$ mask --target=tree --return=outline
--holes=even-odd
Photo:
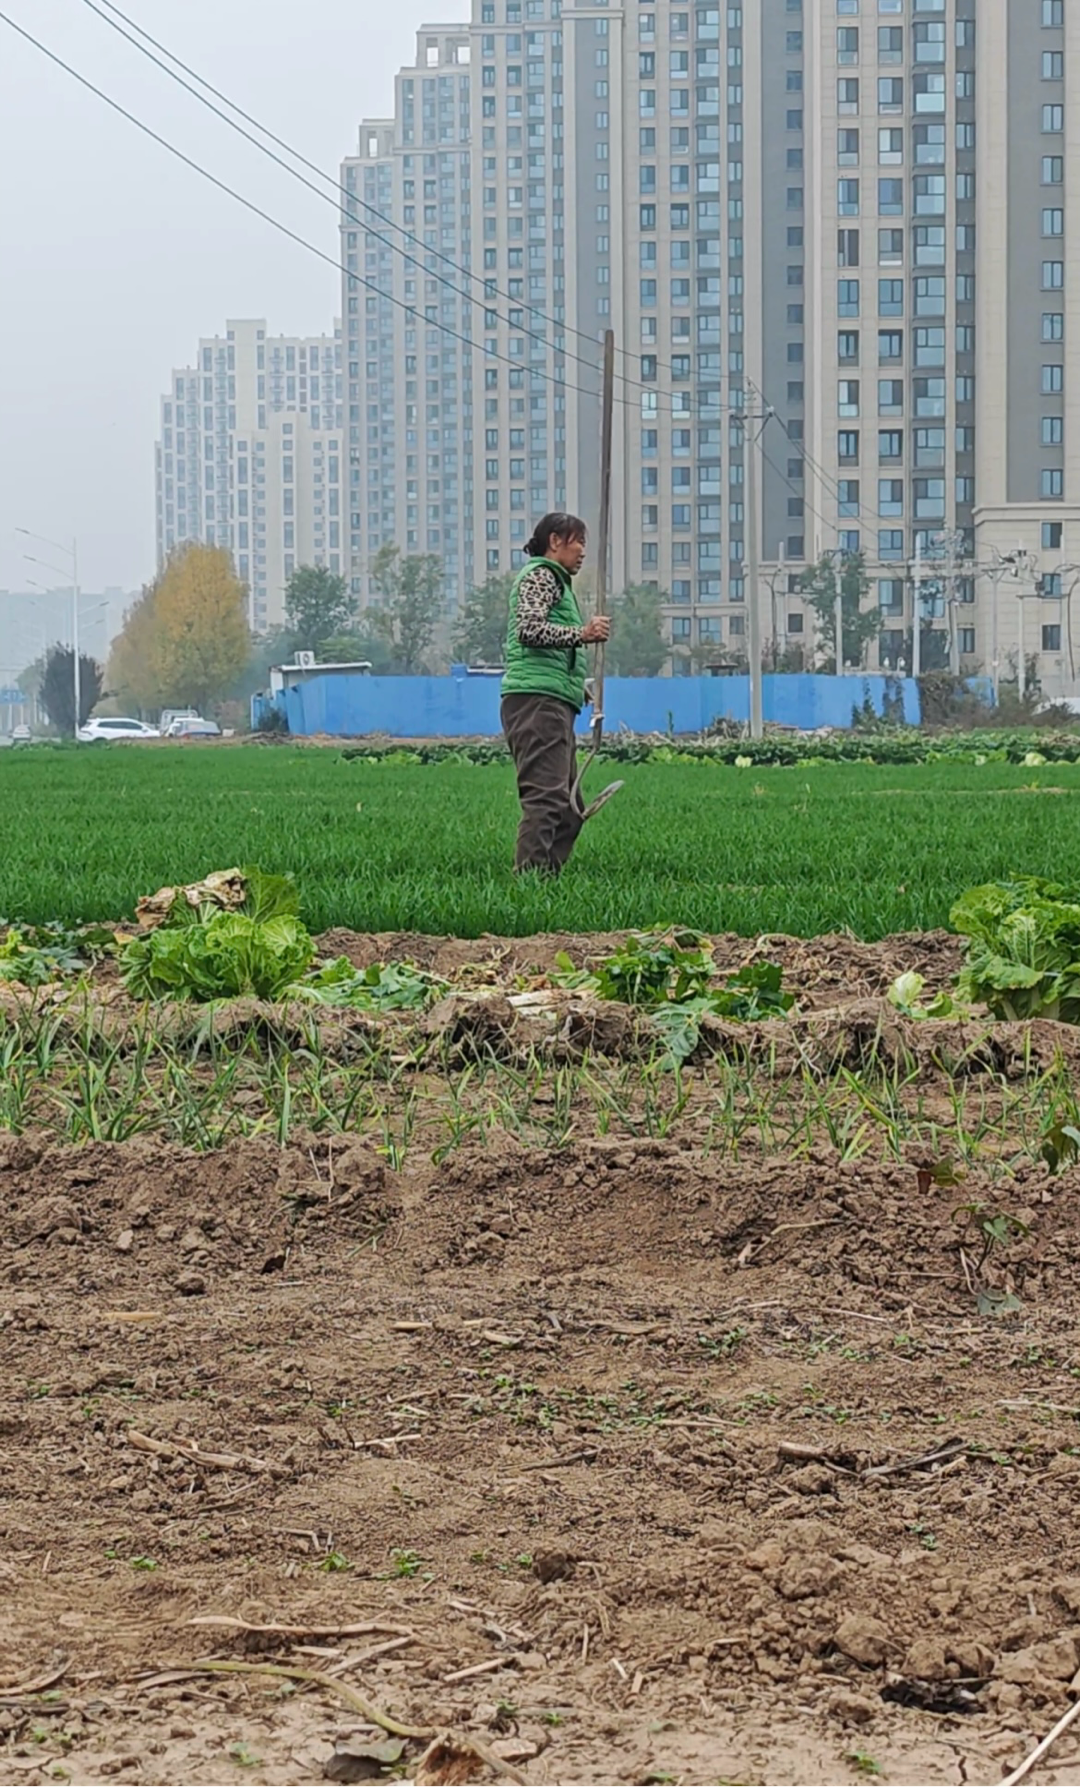
[[[40,692],[41,703],[51,723],[61,735],[74,736],[78,726],[84,725],[100,697],[103,679],[103,670],[95,660],[83,653],[79,653],[80,698],[78,720],[75,715],[74,673],[75,661],[73,648],[57,644],[46,653]]]
[[[325,640],[346,631],[354,616],[356,604],[348,589],[346,579],[321,566],[301,566],[290,577],[286,586],[284,606],[286,625],[293,634],[297,648],[317,651]]]
[[[388,544],[381,548],[371,565],[372,580],[382,600],[381,606],[370,610],[369,622],[386,639],[392,650],[394,671],[408,675],[420,672],[432,645],[443,606],[443,568],[441,560],[435,555],[401,555],[397,545]]]
[[[190,704],[202,708],[235,687],[248,665],[252,644],[247,617],[247,591],[234,572],[228,551],[196,543],[178,550],[128,613],[110,663],[110,685],[143,709],[158,712],[162,706]]]
[[[139,716],[160,710],[160,674],[155,609],[158,584],[156,580],[144,588],[139,598],[125,613],[122,631],[113,642],[107,670],[108,691],[120,699],[122,706],[135,709]]]
[[[504,662],[508,624],[510,594],[517,574],[511,572],[501,575],[493,575],[466,595],[453,636],[454,649],[464,663],[475,666],[496,667]]]
[[[878,606],[863,607],[871,587],[863,553],[845,553],[841,558],[842,632],[842,658],[844,663],[861,666],[866,646],[881,633],[882,621]],[[807,603],[815,612],[820,643],[826,654],[825,671],[836,672],[835,561],[831,554],[826,553],[803,573],[801,588]]]
[[[613,602],[611,638],[606,648],[605,661],[608,671],[615,676],[657,676],[668,660],[670,648],[664,636],[662,620],[662,605],[664,598],[659,591],[647,585],[631,585]]]

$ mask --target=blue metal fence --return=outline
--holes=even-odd
[[[286,680],[283,692],[274,698],[256,697],[252,705],[254,724],[268,705],[280,708],[293,735],[357,737],[377,733],[399,738],[493,737],[499,734],[499,678],[470,675],[389,677],[344,674],[331,668]],[[669,678],[608,678],[605,688],[605,728],[610,733],[623,727],[635,733],[696,734],[718,719],[749,720],[749,680],[747,676]],[[888,693],[901,695],[906,722],[919,724],[919,696],[914,682],[877,676],[829,676],[807,675],[765,676],[763,701],[765,721],[806,730],[822,727],[851,728],[853,708],[869,699],[880,714]],[[579,720],[579,731],[588,730],[588,712]]]

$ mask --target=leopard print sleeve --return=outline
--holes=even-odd
[[[561,585],[556,575],[544,566],[539,566],[523,578],[518,590],[517,635],[521,646],[536,648],[569,648],[582,645],[582,628],[552,624],[548,618],[561,593]]]

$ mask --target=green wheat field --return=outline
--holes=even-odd
[[[131,914],[139,894],[222,867],[253,863],[298,877],[306,920],[313,929],[407,930],[463,936],[619,929],[677,922],[713,932],[818,934],[845,929],[864,939],[944,925],[956,894],[980,881],[1022,873],[1071,879],[1080,840],[1080,765],[937,764],[907,767],[836,765],[748,770],[679,764],[624,765],[625,789],[586,830],[570,869],[557,885],[521,887],[509,872],[518,810],[511,771],[505,765],[396,765],[344,760],[336,750],[286,747],[113,747],[8,751],[0,759],[0,916],[37,922],[120,919]],[[598,788],[607,777],[602,766],[590,772]]]

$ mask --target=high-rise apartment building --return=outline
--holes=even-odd
[[[471,184],[472,90],[468,28],[431,25],[418,33],[416,63],[397,74],[394,119],[365,122],[360,126],[358,154],[344,162],[341,240],[349,490],[348,569],[354,593],[364,601],[370,593],[370,563],[383,545],[394,544],[405,554],[433,554],[443,561],[448,614],[473,582],[477,563],[474,547],[474,307],[469,298],[481,288],[468,275],[473,259]]]
[[[758,556],[762,636],[782,648],[812,641],[811,618],[796,595],[799,571],[825,551],[863,551],[884,626],[874,655],[882,666],[911,665],[916,560],[927,578],[919,604],[935,633],[919,644],[967,670],[1018,654],[1020,618],[1046,688],[1073,686],[1062,603],[1080,556],[1080,463],[1068,406],[1079,402],[1080,256],[1066,190],[1067,145],[1080,129],[1080,103],[1063,82],[1069,42],[1076,56],[1080,13],[1052,0],[758,0],[758,4],[637,6],[566,8],[563,13],[567,183],[577,224],[567,314],[584,331],[612,321],[625,357],[618,445],[615,580],[654,580],[667,594],[675,654],[746,649],[747,436],[761,435]],[[1000,553],[1027,551],[1019,577],[1000,582]],[[742,410],[769,421],[739,423]]]
[[[307,338],[268,337],[264,320],[228,321],[225,336],[200,341],[196,365],[174,372],[170,393],[161,399],[161,432],[156,451],[157,533],[159,563],[176,547],[193,540],[230,548],[238,573],[249,587],[251,625],[260,632],[282,621],[285,585],[297,566],[313,564],[348,574],[347,459],[344,441],[340,334]]]
[[[611,326],[618,342],[610,581],[661,589],[676,670],[747,651],[750,561],[756,554],[762,641],[814,657],[813,616],[799,596],[800,572],[824,553],[863,552],[883,626],[870,665],[911,669],[913,659],[1012,672],[1022,637],[1048,692],[1075,688],[1068,596],[1080,570],[1080,225],[1068,167],[1080,136],[1079,9],[1063,0],[573,0],[474,0],[470,24],[425,26],[396,82],[393,117],[361,125],[358,153],[342,165],[342,342],[266,344],[257,325],[233,325],[235,340],[201,344],[199,366],[178,376],[163,415],[158,524],[162,547],[192,535],[228,540],[252,586],[255,623],[269,620],[291,554],[340,566],[363,601],[380,546],[442,557],[450,612],[473,583],[516,566],[534,518],[552,506],[597,512],[601,336]],[[241,517],[240,458],[280,492]],[[326,387],[330,352],[342,387],[331,415]],[[758,539],[748,538],[753,480]]]

